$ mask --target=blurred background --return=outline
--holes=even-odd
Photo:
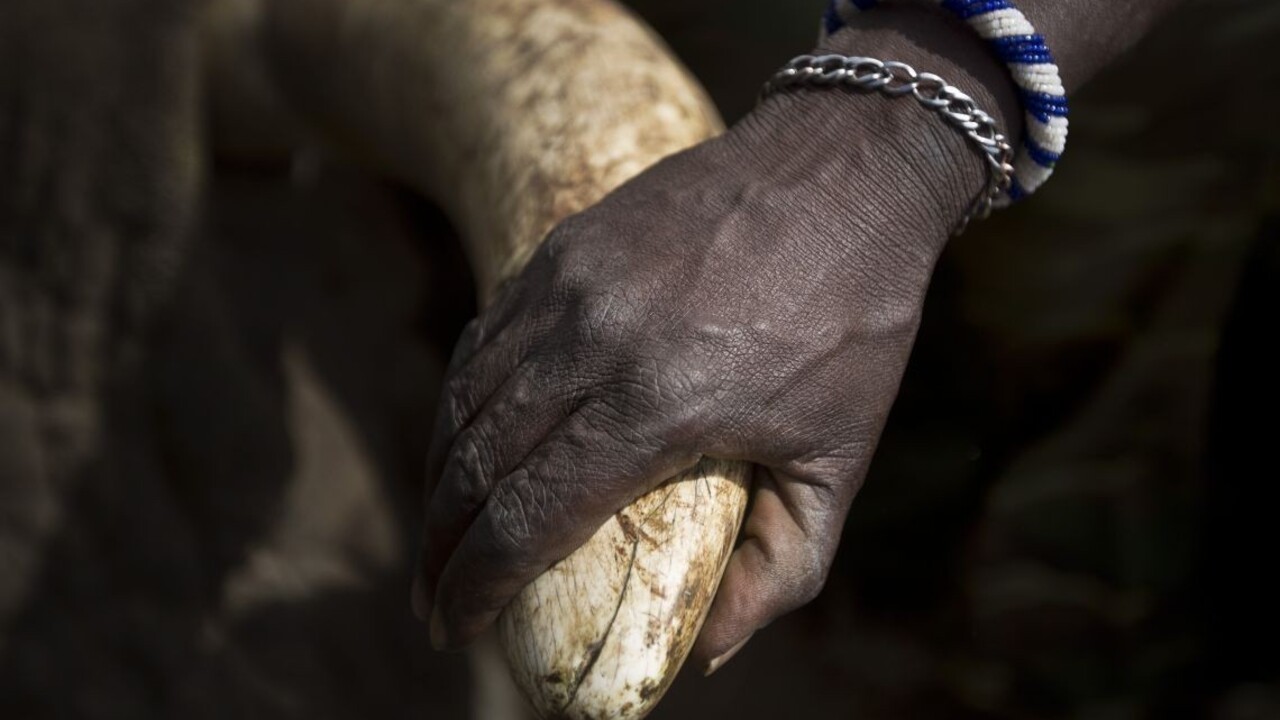
[[[238,61],[235,31],[253,15],[254,0],[5,0],[0,5],[0,718],[498,718],[510,692],[494,684],[492,657],[432,654],[408,604],[429,418],[452,339],[474,311],[473,290],[452,230],[433,206],[409,190],[311,142],[273,156],[254,145],[284,127],[242,128],[263,97]],[[953,241],[937,273],[916,353],[865,490],[854,507],[828,588],[815,603],[769,628],[713,679],[683,675],[654,718],[1280,718],[1280,663],[1276,446],[1280,356],[1274,337],[1280,293],[1280,5],[1273,0],[1192,1],[1073,101],[1072,150],[1048,191]],[[823,0],[637,0],[631,3],[694,69],[730,121],[750,109],[762,78],[813,42]]]

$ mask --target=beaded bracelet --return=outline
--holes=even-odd
[[[978,34],[1007,66],[1016,85],[1026,114],[1024,136],[1014,161],[1014,176],[1008,192],[995,203],[1002,207],[1037,190],[1050,176],[1064,149],[1068,130],[1068,103],[1057,65],[1044,39],[1010,0],[935,0],[943,7],[964,21]],[[882,0],[832,0],[823,20],[823,38],[847,26],[858,13],[875,8]]]

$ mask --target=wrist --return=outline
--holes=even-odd
[[[1016,137],[1020,131],[1023,116],[1014,85],[1006,69],[974,30],[948,12],[936,7],[905,4],[878,5],[875,12],[859,14],[857,25],[846,27],[826,38],[817,52],[871,56],[909,63],[919,70],[936,73],[969,95],[985,110],[1000,121],[1008,137]]]
[[[773,94],[730,133],[772,171],[798,162],[812,168],[824,186],[814,191],[834,193],[842,206],[856,211],[859,198],[872,191],[877,201],[902,211],[892,218],[895,224],[922,230],[929,248],[939,253],[954,223],[966,212],[987,181],[987,166],[964,133],[910,98],[838,89],[804,88]],[[814,54],[833,53],[905,62],[920,71],[934,73],[973,98],[977,106],[994,116],[1007,137],[1016,138],[1020,132],[1020,112],[1013,86],[1004,68],[986,51],[981,40],[962,23],[936,9],[908,6],[880,7],[855,28],[847,28],[828,38]]]

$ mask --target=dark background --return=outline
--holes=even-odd
[[[504,691],[489,687],[493,658],[431,654],[407,604],[429,412],[452,337],[475,308],[451,229],[424,200],[321,149],[306,146],[283,158],[258,156],[227,111],[244,102],[219,33],[251,8],[249,0],[5,0],[0,5],[0,718],[496,717]],[[714,679],[683,677],[654,718],[1280,718],[1275,464],[1280,257],[1280,5],[1271,0],[1206,0],[1186,7],[1073,101],[1072,150],[1047,191],[954,241],[940,267],[905,386],[822,598],[763,633]],[[814,40],[821,1],[642,0],[633,3],[695,70],[730,120],[750,108],[761,79]]]

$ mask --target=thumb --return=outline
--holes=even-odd
[[[775,473],[758,467],[752,508],[744,526],[743,540],[731,558],[711,610],[691,655],[707,675],[717,670],[744,646],[753,634],[779,617],[812,601],[824,586],[838,542],[849,503],[840,501],[830,487],[787,479],[780,481]]]

